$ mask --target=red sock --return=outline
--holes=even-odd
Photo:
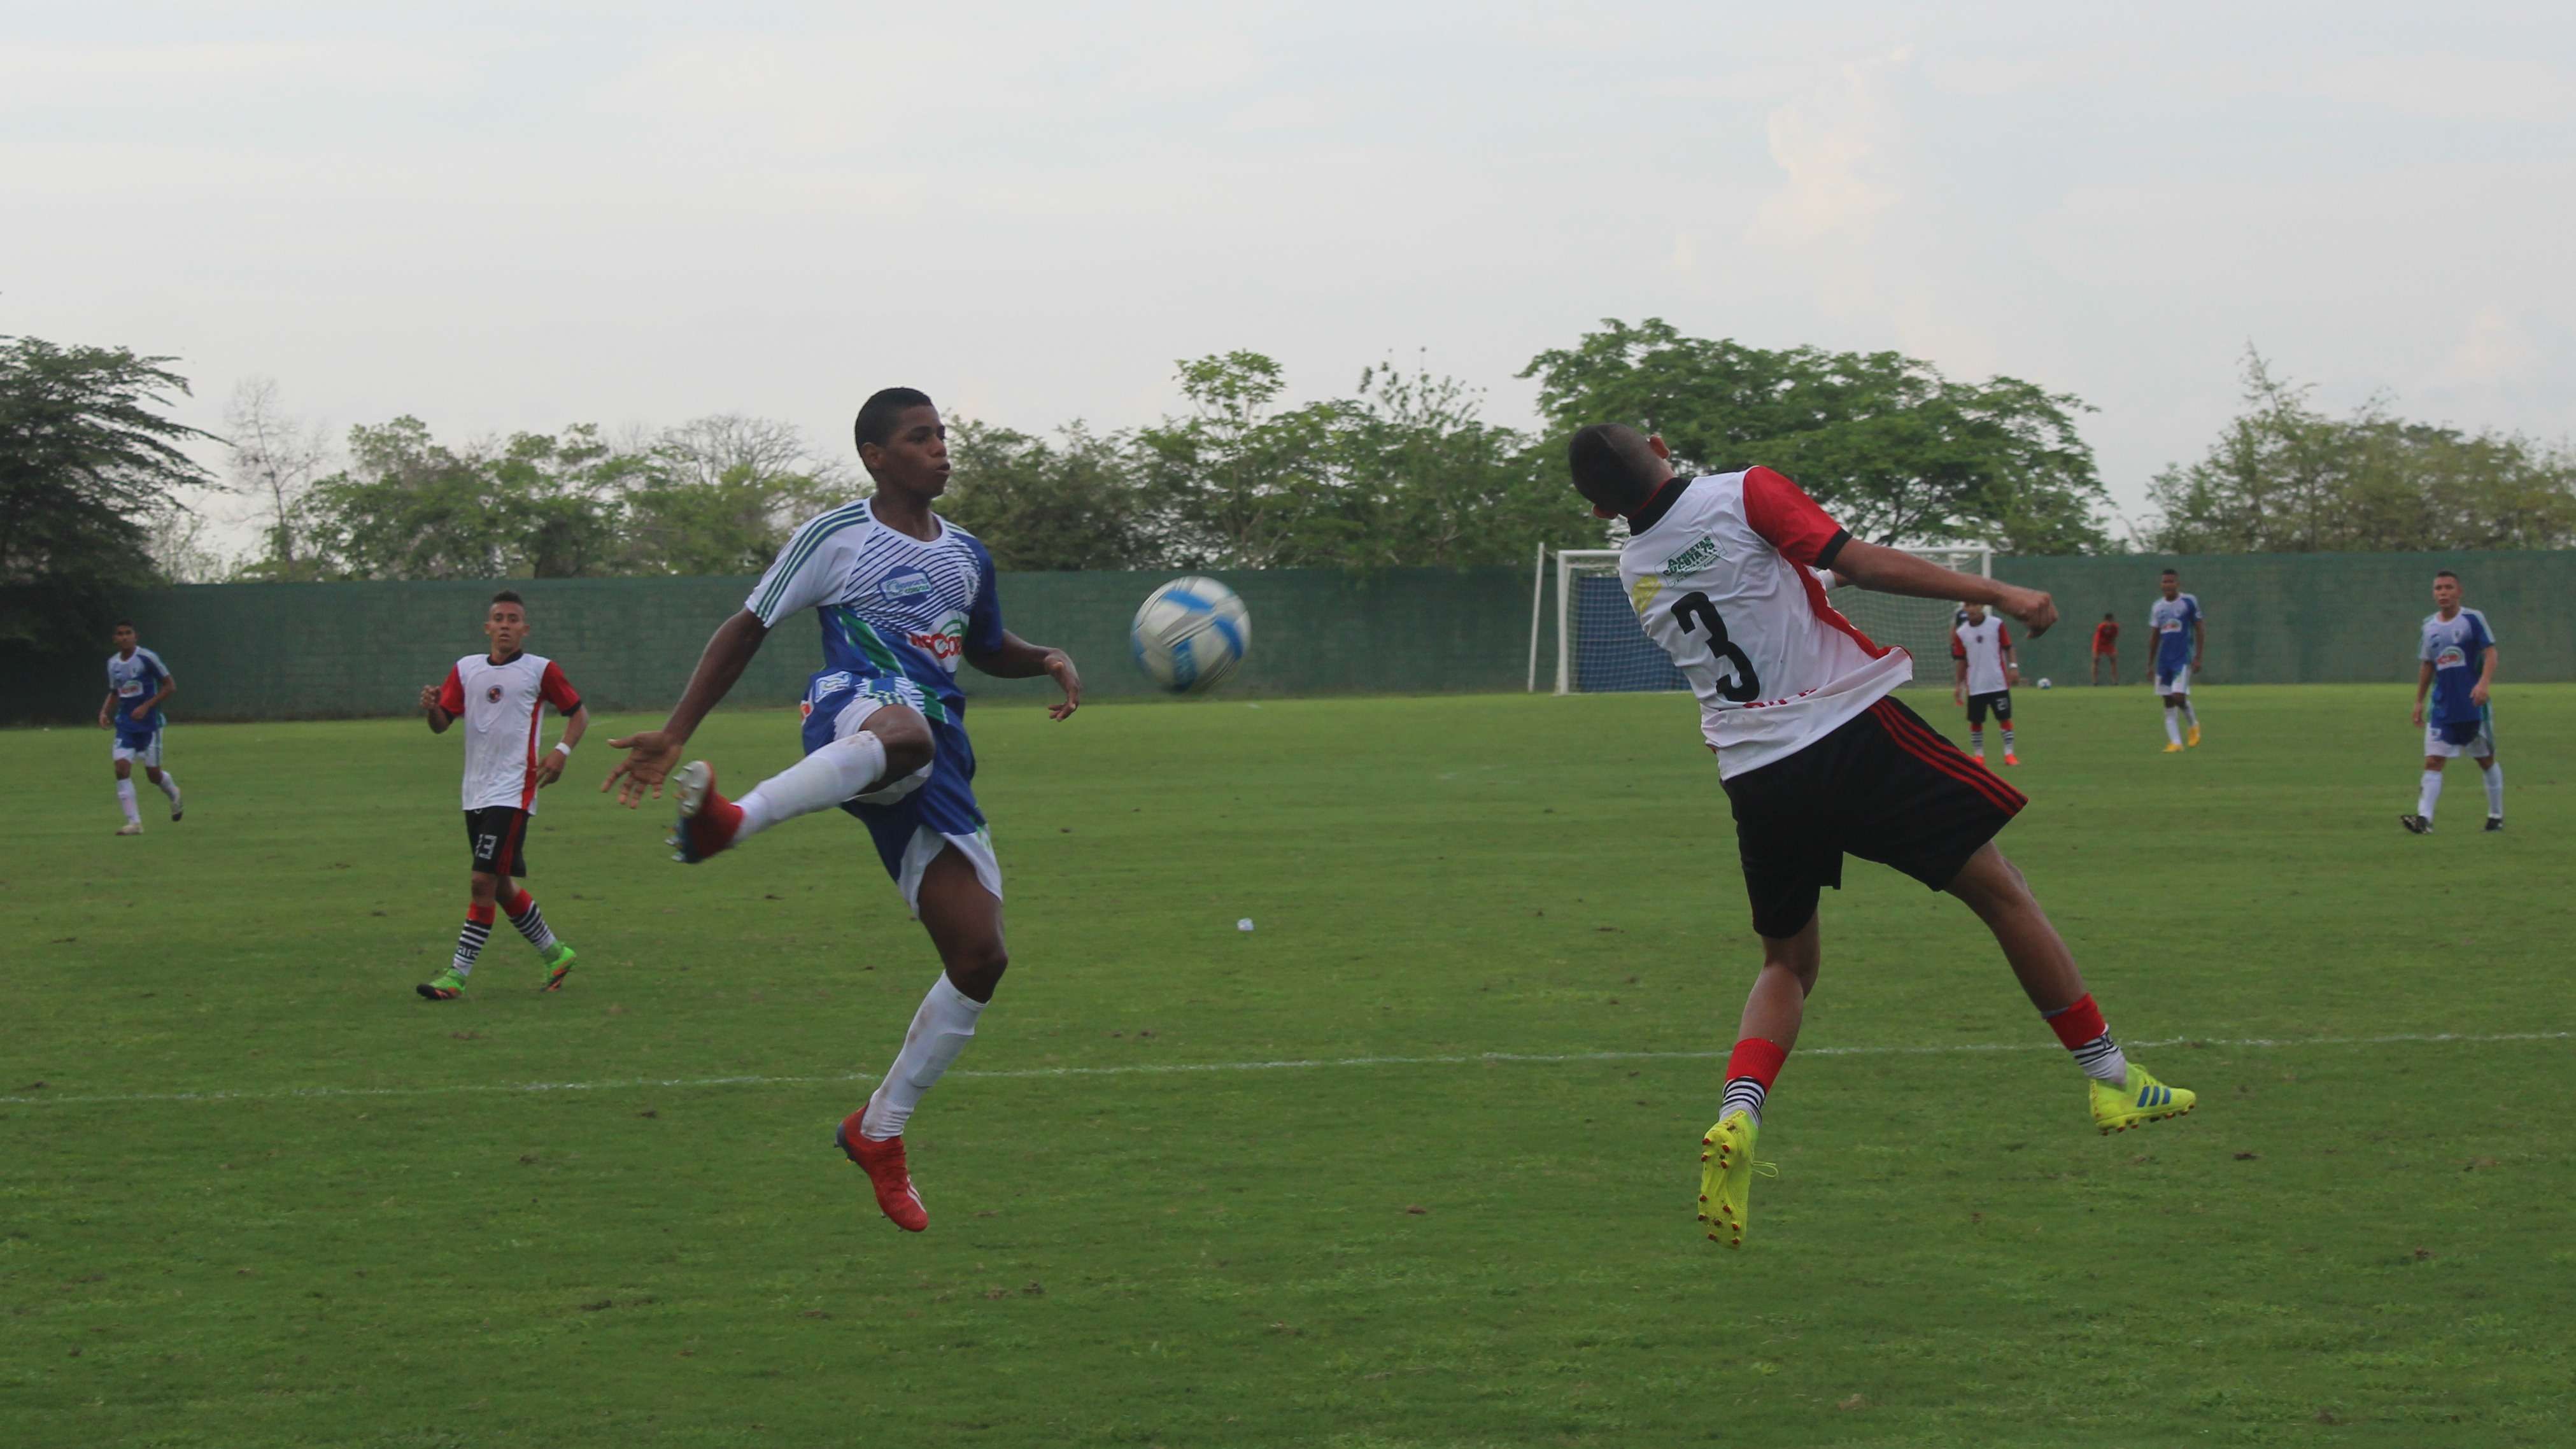
[[[522,917],[535,906],[531,893],[521,889],[516,892],[515,898],[501,903],[505,912],[513,918]]]
[[[495,919],[495,907],[491,904],[476,902],[470,903],[466,919],[472,923],[490,926]]]
[[[1762,1120],[1762,1106],[1772,1085],[1785,1062],[1788,1049],[1765,1039],[1754,1037],[1740,1040],[1734,1047],[1727,1066],[1725,1091],[1720,1116],[1739,1110],[1747,1111],[1757,1124]]]
[[[2088,993],[2056,1012],[2046,1013],[2044,1017],[2063,1045],[2072,1051],[2098,1039],[2107,1032],[2107,1025],[2092,996]]]

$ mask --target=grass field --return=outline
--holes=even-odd
[[[189,819],[120,840],[101,733],[16,731],[0,934],[0,1443],[31,1445],[1778,1445],[2557,1444],[2576,1413],[2567,1319],[2576,1138],[2568,1103],[2576,687],[2514,686],[2499,698],[2513,830],[2481,835],[2475,771],[2456,772],[2438,835],[2401,834],[2417,768],[2400,688],[2205,689],[2206,747],[2170,758],[2142,688],[2021,694],[2031,808],[2004,838],[2077,948],[2116,1031],[2202,1110],[2118,1139],[2090,1132],[2080,1081],[1963,908],[1865,864],[1825,907],[1826,964],[1804,1044],[1776,1088],[1746,1252],[1718,1250],[1691,1220],[1697,1153],[1753,956],[1726,807],[1684,699],[1515,697],[1098,707],[1054,726],[1033,705],[979,709],[980,787],[1007,870],[1015,966],[975,1045],[909,1135],[932,1231],[898,1235],[828,1139],[891,1052],[935,966],[853,821],[813,817],[696,870],[670,864],[649,817],[588,794],[609,760],[594,742],[531,833],[532,886],[583,963],[557,996],[506,929],[459,1003],[418,1000],[462,914],[456,744],[409,721],[171,728]],[[793,716],[743,712],[714,718],[697,743],[740,782],[792,758]]]

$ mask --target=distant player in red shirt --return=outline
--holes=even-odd
[[[434,734],[462,721],[467,730],[462,800],[472,860],[469,906],[450,969],[415,989],[427,1000],[457,999],[490,933],[496,911],[503,911],[541,957],[548,972],[540,990],[558,990],[577,953],[554,936],[532,896],[514,881],[527,875],[523,838],[540,789],[555,782],[587,727],[587,711],[558,663],[519,648],[529,625],[521,596],[507,589],[492,597],[484,625],[490,651],[458,660],[441,684],[422,688],[418,704]],[[567,724],[553,750],[539,754],[539,733],[543,710],[550,704]]]
[[[2104,663],[2108,663],[2112,683],[2116,686],[2119,682],[2119,664],[2115,644],[2120,631],[2114,613],[2106,613],[2093,632],[2091,647],[2092,661],[2092,684],[2099,686]]]
[[[1699,1214],[1712,1239],[1740,1247],[1764,1101],[1797,1036],[1821,963],[1818,905],[1823,887],[1839,887],[1845,854],[1885,863],[1967,905],[1993,934],[2017,979],[2087,1078],[2092,1122],[2108,1133],[2191,1110],[2194,1094],[2163,1085],[2123,1056],[2062,938],[1993,838],[2026,802],[2009,784],[1979,767],[1891,694],[1914,675],[1906,651],[1877,645],[1829,603],[1814,571],[1830,569],[1863,589],[1989,605],[2024,623],[2035,638],[2056,619],[2048,594],[1942,568],[1898,550],[1856,540],[1789,479],[1766,467],[1683,479],[1672,473],[1665,443],[1619,424],[1580,429],[1568,445],[1574,486],[1604,517],[1626,517],[1631,532],[1619,555],[1620,582],[1643,627],[1690,683],[1732,812],[1763,963],[1745,1004],[1717,1121],[1703,1137]]]

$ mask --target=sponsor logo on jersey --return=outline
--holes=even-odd
[[[497,703],[503,698],[503,688],[496,684],[487,688],[485,696],[489,703]]]
[[[1642,575],[1635,582],[1631,589],[1630,595],[1633,608],[1640,616],[1644,615],[1661,588],[1661,579],[1654,575]]]
[[[933,631],[911,633],[906,636],[907,642],[926,653],[953,672],[962,653],[966,619],[962,614],[953,613]]]
[[[122,697],[133,697],[142,694],[142,687],[140,681],[135,679],[128,679],[118,683],[117,692]]]
[[[1717,539],[1709,535],[1684,551],[1669,558],[1660,571],[1667,578],[1678,578],[1700,571],[1721,557]]]
[[[835,671],[818,676],[812,683],[806,702],[810,711],[811,702],[819,700],[835,692],[853,687],[856,678],[848,671]]]
[[[2437,651],[2434,661],[2436,669],[2448,669],[2465,667],[2467,660],[2465,650],[2456,644],[2441,646]]]
[[[929,594],[934,590],[935,586],[928,574],[919,568],[907,568],[887,575],[878,585],[879,596],[887,602],[892,603]]]

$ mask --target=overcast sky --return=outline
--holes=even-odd
[[[920,385],[951,409],[1037,431],[1076,419],[1131,426],[1175,408],[1174,359],[1242,347],[1279,357],[1301,398],[1344,394],[1367,362],[1416,354],[1486,390],[1491,417],[1532,421],[1526,360],[1613,315],[1761,345],[1906,350],[1963,377],[2005,372],[2083,396],[2105,481],[2131,511],[2156,467],[2198,454],[2236,403],[2238,358],[2249,341],[2338,408],[2386,392],[2410,416],[2567,437],[2575,394],[2576,20],[2546,5],[1986,3],[1941,16],[1922,4],[743,4],[359,5],[44,5],[8,0],[0,57],[0,331],[176,355],[198,391],[187,420],[214,427],[237,380],[273,376],[292,409],[340,428],[412,412],[444,436],[670,422],[721,410],[788,418],[829,444],[870,389]]]

